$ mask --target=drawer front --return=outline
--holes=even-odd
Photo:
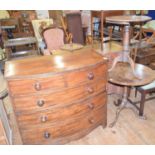
[[[95,83],[90,83],[83,85],[79,86],[79,87],[62,90],[61,92],[49,93],[45,94],[33,95],[18,97],[16,97],[12,98],[12,102],[14,106],[15,110],[16,113],[20,114],[24,113],[28,113],[36,111],[40,111],[44,109],[47,109],[51,107],[61,107],[72,103],[73,102],[78,102],[78,100],[81,100],[99,93],[100,92],[104,92],[106,88],[106,83],[104,80],[100,80]]]
[[[54,76],[51,78],[41,78],[33,79],[17,80],[12,80],[8,82],[9,90],[12,96],[21,95],[29,94],[34,93],[41,92],[39,91],[50,89],[60,89],[65,87],[65,82],[64,84],[63,76]]]
[[[58,121],[63,121],[71,119],[75,117],[79,117],[83,114],[93,111],[101,107],[103,107],[104,103],[105,105],[107,100],[106,95],[107,97],[106,93],[100,93],[94,97],[83,101],[78,103],[72,104],[63,108],[56,108],[48,109],[48,111],[43,111],[32,114],[22,115],[17,116],[17,118],[18,124],[21,129],[31,128],[35,128],[38,126],[43,125],[47,125],[53,123],[57,124]]]
[[[86,69],[88,70],[78,71],[68,73],[65,77],[65,79],[67,82],[69,87],[71,87],[75,85],[79,85],[81,83],[85,82],[94,81],[98,79],[103,78],[107,79],[107,64],[101,64],[94,67],[90,67]]]
[[[97,79],[103,78],[107,79],[107,68],[106,70],[107,65],[105,64],[100,64],[95,67],[91,67],[84,69],[80,71],[74,71],[66,73],[60,74],[62,75],[57,75],[47,78],[28,79],[20,80],[10,80],[8,83],[11,95],[13,96],[29,94],[33,93],[37,93],[42,91],[50,89],[51,90],[57,90],[62,89],[66,87],[73,87],[77,86],[82,83],[85,83],[93,81]]]
[[[69,139],[69,136],[73,135],[78,133],[80,135],[81,132],[88,129],[93,128],[103,123],[106,124],[106,104],[105,106],[96,111],[91,112],[86,114],[80,118],[73,118],[72,121],[68,122],[59,123],[56,125],[50,126],[45,128],[42,126],[39,128],[28,130],[21,130],[21,134],[22,138],[24,144],[50,144],[57,143],[55,142],[59,139],[61,145],[61,140],[65,139]]]

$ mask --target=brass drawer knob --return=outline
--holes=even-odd
[[[88,120],[90,124],[94,124],[95,122],[96,121],[92,118],[91,118]]]
[[[89,74],[88,72],[88,78],[89,80],[93,80],[94,79],[94,75],[91,71]]]
[[[43,123],[47,121],[47,116],[43,116],[45,115],[41,116],[41,122],[43,122]]]
[[[90,94],[94,92],[94,89],[92,87],[88,87],[87,90],[89,94],[90,92]]]
[[[37,103],[38,106],[41,107],[45,104],[45,101],[43,100],[38,100]]]
[[[41,91],[41,84],[38,82],[37,81],[34,85],[35,90],[39,91],[40,89]]]
[[[51,134],[49,132],[45,131],[44,134],[44,138],[46,139],[50,138]]]
[[[88,106],[89,109],[94,109],[94,104],[93,103],[89,103]]]

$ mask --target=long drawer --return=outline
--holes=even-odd
[[[92,129],[100,124],[106,124],[106,103],[103,107],[98,110],[87,113],[81,117],[72,119],[72,121],[68,122],[59,123],[56,125],[50,126],[45,128],[44,126],[40,126],[40,128],[33,129],[27,130],[20,130],[21,132],[22,139],[24,144],[51,144],[56,143],[57,139],[61,145],[62,142],[63,144],[63,139],[67,139],[68,136],[76,134],[80,135],[84,130],[91,129],[92,127]]]
[[[24,79],[8,80],[8,84],[10,89],[11,96],[23,95],[28,94],[39,92],[50,89],[51,90],[63,89],[63,88],[67,87],[71,87],[81,84],[79,83],[83,83],[95,80],[99,78],[105,78],[106,80],[107,74],[106,70],[107,65],[105,64],[101,64],[94,67],[84,68],[85,69],[75,71],[75,70],[71,72],[65,72],[60,74],[62,75],[52,75],[51,77],[41,78],[37,77],[37,78]]]
[[[72,104],[62,108],[52,108],[45,111],[38,112],[33,114],[22,115],[16,116],[18,123],[20,129],[35,128],[41,125],[47,126],[52,123],[53,125],[53,123],[57,124],[57,122],[69,120],[75,117],[79,117],[83,114],[90,112],[97,109],[101,107],[105,104],[106,104],[107,97],[106,99],[106,93],[100,93],[92,98],[82,101],[78,103]]]
[[[90,97],[101,92],[105,91],[106,87],[106,81],[103,80],[105,79],[101,79],[94,83],[90,83],[73,88],[67,89],[62,90],[58,92],[44,92],[44,94],[38,94],[19,97],[21,96],[12,98],[12,102],[15,109],[16,114],[28,113],[36,111],[40,111],[44,109],[47,109],[51,107],[66,106],[66,104],[70,104],[73,102],[84,99],[87,97]]]

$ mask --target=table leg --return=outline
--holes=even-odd
[[[111,123],[110,123],[109,127],[111,127],[112,128],[116,123],[119,117],[120,113],[123,109],[127,108],[131,109],[138,117],[138,110],[129,102],[127,96],[128,98],[128,87],[126,86],[125,85],[124,90],[123,96],[120,106],[117,108],[115,118],[113,122]]]
[[[111,68],[108,70],[109,72],[113,70],[118,62],[128,62],[131,67],[133,75],[138,79],[141,80],[141,78],[136,75],[135,69],[135,65],[134,61],[130,58],[129,54],[124,52],[124,53],[119,56],[115,58]]]
[[[109,71],[112,71],[115,67],[118,62],[128,62],[131,67],[133,74],[136,78],[140,79],[141,78],[137,76],[135,72],[135,65],[134,61],[130,58],[129,54],[130,50],[129,49],[130,33],[130,27],[131,26],[127,25],[124,27],[123,42],[123,54],[115,58],[111,68],[110,67]]]

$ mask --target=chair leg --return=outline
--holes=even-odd
[[[135,88],[135,97],[137,97],[137,93],[138,91],[136,87]]]
[[[128,87],[127,92],[127,97],[130,97],[131,91],[131,87]]]
[[[145,93],[141,93],[141,99],[139,112],[139,116],[143,116],[144,108],[145,98],[146,94]]]

